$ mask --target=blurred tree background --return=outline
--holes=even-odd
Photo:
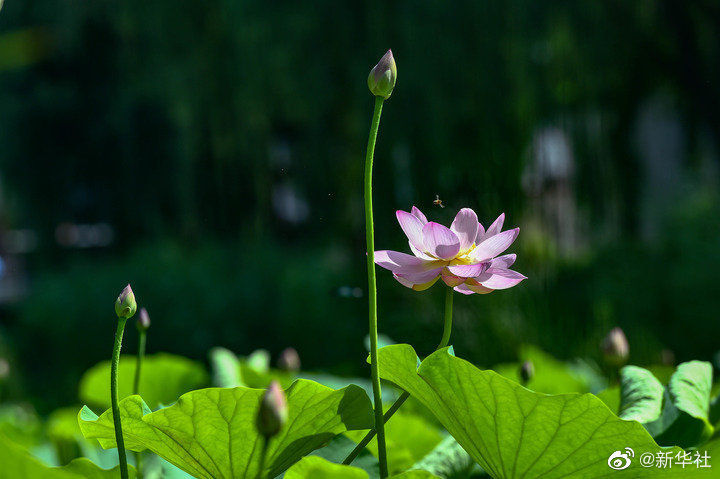
[[[596,356],[601,337],[617,324],[627,331],[634,364],[657,362],[662,349],[671,349],[679,360],[711,358],[720,335],[720,199],[718,193],[720,137],[720,4],[710,0],[452,2],[279,2],[212,0],[7,1],[0,15],[0,354],[10,358],[14,394],[35,396],[42,411],[74,400],[81,371],[109,356],[114,329],[113,300],[128,280],[153,319],[148,348],[203,358],[211,346],[221,345],[243,354],[262,346],[274,354],[290,344],[298,349],[306,368],[364,375],[366,317],[362,171],[372,100],[364,81],[369,70],[389,46],[398,61],[399,82],[384,111],[375,166],[376,246],[380,249],[408,249],[393,212],[415,205],[446,225],[460,206],[472,206],[486,225],[505,210],[509,224],[521,226],[516,267],[530,279],[510,291],[456,300],[455,349],[484,367],[514,358],[521,343],[533,343],[559,357]],[[439,340],[442,299],[439,285],[421,294],[402,288],[383,269],[379,274],[381,331],[396,341],[416,344],[420,351],[430,351]],[[134,351],[134,335],[129,334],[125,350]],[[447,208],[432,206],[438,194]]]

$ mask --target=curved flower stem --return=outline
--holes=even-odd
[[[260,440],[263,442],[261,452],[259,467],[257,477],[257,479],[265,479],[264,470],[266,461],[269,439],[262,437]]]
[[[142,363],[144,359],[146,346],[146,340],[147,330],[140,328],[138,332],[138,352],[136,360],[136,364],[133,388],[133,394],[137,395],[140,394],[139,387],[142,367]],[[138,477],[142,478],[142,452],[134,452],[135,461],[135,465]]]
[[[146,338],[147,332],[144,330],[140,330],[138,340],[138,354],[136,360],[135,374],[134,379],[133,390],[133,394],[137,395],[140,394],[139,389],[140,379],[141,375],[142,365],[144,359],[146,347]]]
[[[453,302],[453,289],[448,286],[446,294],[444,314],[444,323],[443,334],[440,342],[436,349],[437,350],[441,349],[448,346],[451,334],[452,326]]]
[[[452,323],[453,299],[453,292],[452,288],[447,288],[444,316],[444,327],[441,341],[435,351],[448,346],[451,333]],[[374,437],[376,433],[375,429],[371,429],[345,459],[342,464],[350,465],[360,453]],[[405,402],[411,395],[404,391],[388,410],[383,417],[384,422],[387,422],[394,414]]]
[[[128,468],[120,415],[118,396],[118,367],[123,334],[127,319],[119,318],[116,333],[111,365],[111,391],[112,413],[113,417],[116,441],[118,451],[121,479],[128,479]]]
[[[365,167],[364,190],[366,228],[368,279],[370,352],[372,384],[374,397],[375,427],[378,437],[378,452],[380,475],[381,479],[387,478],[388,474],[382,398],[381,387],[378,369],[377,291],[374,258],[374,233],[372,199],[372,171],[375,146],[384,99],[376,95],[372,121],[368,140]]]

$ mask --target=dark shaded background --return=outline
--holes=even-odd
[[[365,375],[363,337],[366,333],[365,264],[361,174],[372,103],[365,82],[368,71],[389,46],[393,48],[400,72],[396,91],[385,107],[374,168],[377,248],[407,249],[393,210],[417,205],[433,218],[449,223],[459,207],[472,206],[486,225],[505,210],[509,224],[521,226],[516,267],[530,278],[514,289],[485,296],[457,297],[454,340],[457,353],[485,366],[514,358],[519,344],[531,342],[559,357],[597,356],[599,339],[616,324],[628,333],[633,363],[657,362],[663,347],[673,350],[678,360],[709,359],[718,348],[720,300],[720,204],[718,192],[720,137],[720,5],[712,0],[452,2],[278,2],[211,0],[6,1],[0,21],[0,354],[10,359],[13,395],[33,398],[42,411],[74,401],[79,376],[89,366],[109,356],[115,326],[112,302],[128,280],[153,319],[148,348],[204,359],[210,346],[223,345],[243,355],[262,346],[275,354],[290,344],[298,349],[306,368]],[[438,342],[443,294],[439,286],[419,294],[399,286],[385,270],[379,272],[381,332],[428,353]],[[127,334],[126,351],[135,351],[135,334]],[[436,194],[447,208],[432,206]]]

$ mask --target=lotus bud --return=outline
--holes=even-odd
[[[390,97],[396,83],[397,73],[396,64],[391,50],[388,50],[385,54],[371,71],[368,77],[368,86],[372,94],[387,99]]]
[[[285,394],[279,383],[273,380],[267,389],[261,399],[256,420],[256,426],[259,432],[266,440],[278,434],[287,421],[288,415],[287,403]]]
[[[123,290],[118,297],[115,304],[115,311],[119,319],[129,319],[134,315],[137,309],[137,306],[134,294],[130,285],[128,284]]]
[[[145,308],[140,308],[139,315],[136,326],[139,331],[147,331],[149,328],[151,323],[149,315]]]
[[[601,345],[601,349],[605,360],[609,365],[618,367],[624,364],[627,360],[629,356],[629,345],[626,337],[622,329],[618,327],[612,329],[604,339]]]
[[[294,348],[290,347],[283,350],[280,354],[277,364],[279,369],[291,372],[297,372],[300,370],[301,366],[300,358],[297,351]]]
[[[528,361],[523,362],[520,368],[520,376],[522,385],[527,385],[530,380],[534,377],[535,370],[534,369],[534,365],[531,361],[527,360]]]

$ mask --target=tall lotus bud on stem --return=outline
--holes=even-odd
[[[283,350],[280,354],[278,361],[278,368],[285,371],[292,372],[297,372],[300,370],[301,366],[300,358],[298,352],[294,348],[290,347]]]
[[[115,303],[115,311],[118,318],[127,320],[131,318],[135,313],[137,309],[137,306],[134,294],[129,283],[119,295]]]
[[[138,320],[136,325],[139,331],[147,331],[149,328],[151,323],[149,315],[145,308],[141,308],[139,314]]]
[[[535,372],[534,365],[531,361],[527,360],[521,365],[520,370],[520,374],[521,382],[524,386],[528,384],[530,380],[534,377]]]
[[[629,345],[626,337],[622,329],[618,327],[611,330],[603,340],[601,347],[604,359],[608,365],[618,367],[625,364],[629,356]]]
[[[364,199],[368,286],[368,308],[371,375],[374,405],[375,428],[377,433],[377,447],[380,479],[388,478],[388,467],[384,423],[383,404],[378,362],[377,288],[375,271],[374,232],[372,197],[372,174],[374,154],[384,100],[390,97],[396,82],[397,72],[392,52],[388,51],[371,71],[368,77],[368,87],[375,97],[373,114],[371,122],[365,159],[364,180]]]
[[[391,95],[397,80],[397,70],[395,61],[391,50],[388,50],[385,54],[371,71],[368,77],[368,87],[373,95],[388,99]]]
[[[127,320],[133,316],[137,310],[137,306],[134,294],[129,284],[128,284],[119,295],[115,303],[115,311],[118,318],[113,351],[111,362],[110,387],[110,392],[112,411],[120,471],[120,475],[121,479],[128,479],[128,468],[120,415],[118,393],[118,378],[119,360],[124,330]]]
[[[288,415],[287,403],[285,393],[278,382],[274,379],[267,389],[261,399],[256,421],[257,428],[261,435],[267,440],[278,434],[287,421]]]

